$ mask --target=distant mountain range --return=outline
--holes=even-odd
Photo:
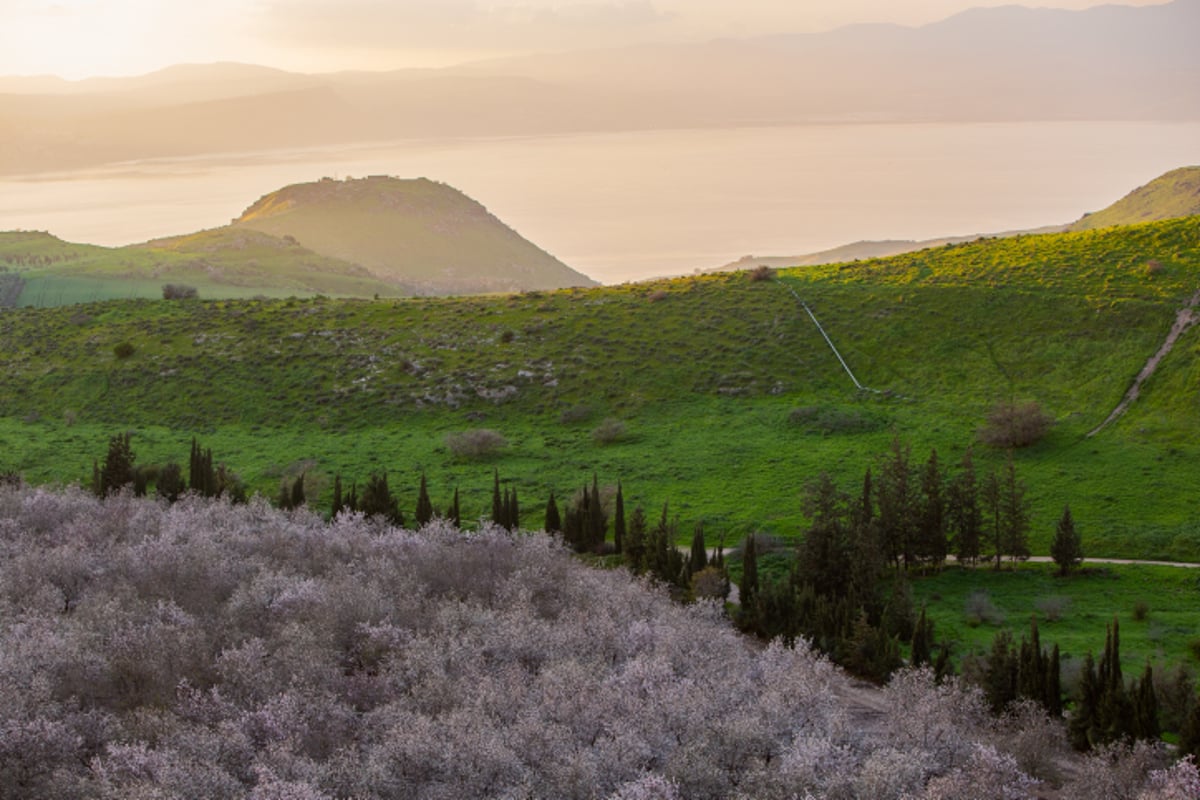
[[[1200,166],[1190,166],[1173,170],[1134,190],[1120,200],[1098,212],[1086,214],[1074,223],[1017,231],[944,237],[926,240],[897,240],[861,241],[814,253],[786,256],[764,256],[748,255],[710,271],[719,272],[751,269],[760,266],[775,268],[822,265],[875,258],[883,258],[945,245],[965,243],[983,237],[992,238],[1086,230],[1200,215]]]
[[[1077,12],[1010,6],[972,10],[928,26],[860,25],[824,33],[721,40],[697,44],[645,46],[496,60],[447,69],[306,76],[239,64],[174,67],[143,77],[69,82],[53,78],[0,78],[0,174],[36,173],[132,159],[321,145],[411,137],[529,135],[572,132],[869,121],[1200,120],[1200,50],[1193,41],[1200,24],[1200,0],[1177,0],[1154,7],[1103,6]]]
[[[310,295],[379,296],[473,294],[597,285],[520,236],[475,201],[450,186],[424,179],[408,180],[377,176],[355,180],[327,180],[290,186],[262,197],[229,226],[115,249],[65,242],[46,233],[22,232],[0,233],[0,267],[8,270],[11,296],[11,275],[16,273],[24,285],[20,303],[48,305],[118,297],[161,297],[163,284],[178,283],[195,287],[207,298],[265,295]]]

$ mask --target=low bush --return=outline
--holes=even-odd
[[[772,280],[776,274],[775,270],[765,265],[761,265],[749,272],[749,278],[751,282],[764,282]]]
[[[178,284],[165,284],[162,288],[162,293],[163,299],[168,300],[196,299],[198,296],[198,290],[193,286]]]
[[[989,446],[1006,449],[1027,447],[1041,440],[1049,431],[1053,424],[1053,418],[1043,410],[1037,402],[1032,401],[1024,403],[1000,402],[994,406],[978,434],[980,441]]]
[[[503,435],[492,429],[478,428],[447,435],[445,442],[446,446],[455,457],[467,459],[480,459],[493,456],[508,446],[508,441]]]
[[[967,624],[974,628],[983,623],[998,625],[1003,623],[1005,619],[1004,613],[993,602],[987,591],[978,590],[971,593],[966,600],[964,611]]]
[[[135,353],[135,346],[128,342],[122,342],[113,347],[114,356],[118,359],[123,360],[128,358]]]
[[[615,418],[606,418],[601,424],[592,431],[592,437],[595,442],[599,444],[608,444],[615,443],[627,437],[627,428],[624,422]]]

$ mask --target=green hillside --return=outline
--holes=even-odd
[[[1146,185],[1138,188],[1112,205],[1098,212],[1089,214],[1070,226],[1071,231],[1089,230],[1116,225],[1124,225],[1189,216],[1200,214],[1200,165],[1176,169],[1163,175]]]
[[[1193,218],[1116,229],[974,242],[885,259],[783,272],[774,281],[754,281],[742,272],[632,286],[454,299],[423,298],[376,302],[320,298],[179,303],[130,301],[1,313],[0,470],[16,469],[35,482],[85,479],[112,432],[130,428],[141,461],[184,459],[194,434],[265,494],[276,495],[282,477],[305,471],[323,504],[335,472],[363,481],[370,470],[388,468],[409,507],[422,469],[441,508],[456,485],[462,489],[464,517],[475,518],[489,508],[493,468],[520,489],[527,522],[535,525],[550,488],[567,497],[596,471],[602,481],[624,481],[627,501],[658,509],[665,500],[684,523],[703,518],[713,540],[755,528],[793,537],[803,522],[801,488],[824,469],[849,490],[896,434],[911,444],[919,461],[935,446],[944,465],[957,464],[994,402],[1036,400],[1057,422],[1047,439],[1014,455],[1033,502],[1034,548],[1044,553],[1064,503],[1070,503],[1089,555],[1200,559],[1200,520],[1193,494],[1200,477],[1200,342],[1194,329],[1184,335],[1126,416],[1092,440],[1085,435],[1112,411],[1200,283],[1200,220]],[[511,444],[490,461],[456,459],[445,437],[474,427],[498,430]],[[789,289],[805,299],[868,391],[857,391]],[[594,436],[607,417],[624,422],[625,436]],[[976,447],[983,468],[1001,465],[1004,454]],[[124,342],[134,351],[122,360],[113,350]]]
[[[223,228],[121,248],[111,248],[65,242],[45,232],[0,232],[0,265],[20,275],[25,285],[16,302],[21,305],[48,306],[112,299],[161,298],[163,284],[184,284],[196,288],[204,299],[325,294],[336,296],[399,296],[412,293],[405,287],[373,277],[365,268],[312,252],[292,241],[255,232]]]
[[[450,186],[424,179],[408,180],[377,176],[358,180],[327,180],[290,186],[261,198],[234,223],[237,228],[257,230],[279,236],[291,235],[315,251],[363,265],[381,277],[419,285],[426,293],[453,294],[552,289],[573,286],[593,286],[594,282],[533,245],[488,212],[486,208]]]

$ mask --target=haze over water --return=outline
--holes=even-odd
[[[713,267],[746,255],[796,255],[864,239],[918,239],[1009,230],[1068,222],[1106,205],[1167,170],[1200,161],[1200,123],[1101,123],[845,125],[656,132],[409,143],[136,162],[70,174],[43,175],[0,181],[0,229],[43,229],[70,240],[115,246],[225,224],[257,198],[286,184],[333,177],[385,174],[441,180],[466,192],[519,232],[575,268],[607,283]]]

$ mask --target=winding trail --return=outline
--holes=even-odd
[[[1200,291],[1197,291],[1183,308],[1178,311],[1176,321],[1159,350],[1147,362],[1122,400],[1105,421],[1086,435],[1089,438],[1093,437],[1124,415],[1130,406],[1138,399],[1143,383],[1153,375],[1162,359],[1170,353],[1180,336],[1200,320],[1195,310],[1200,303]]]

